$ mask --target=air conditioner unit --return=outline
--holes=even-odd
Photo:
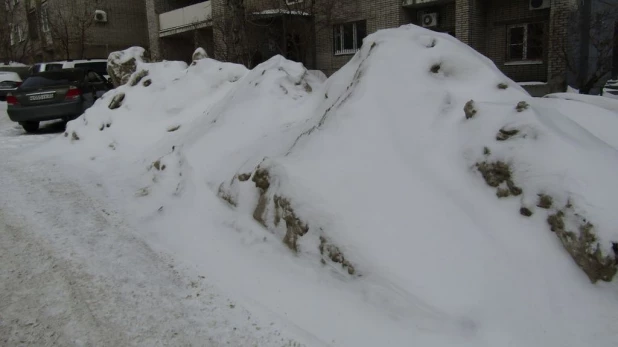
[[[438,14],[436,13],[425,13],[421,15],[421,23],[422,27],[436,27],[438,24]]]
[[[529,0],[529,9],[532,10],[536,10],[545,9],[550,7],[551,0]]]
[[[107,14],[105,11],[100,10],[96,10],[94,16],[95,23],[96,22],[101,23],[105,23],[108,21]]]

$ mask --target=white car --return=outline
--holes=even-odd
[[[109,76],[107,72],[107,59],[87,59],[85,60],[73,60],[50,62],[33,64],[32,69],[32,73],[36,73],[46,71],[75,68],[83,68],[89,70],[93,70],[107,79],[109,79]]]
[[[6,95],[10,92],[14,91],[22,83],[22,79],[20,77],[16,72],[6,71],[0,71],[0,101],[6,101]]]

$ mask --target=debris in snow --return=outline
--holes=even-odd
[[[497,85],[498,89],[502,89],[503,90],[508,88],[508,84],[504,83],[500,83]]]
[[[517,135],[519,132],[519,130],[518,129],[514,129],[508,130],[504,128],[501,128],[496,136],[496,140],[501,141],[505,141],[509,139],[513,136]]]
[[[136,70],[138,65],[148,61],[145,48],[139,47],[131,47],[125,50],[113,52],[108,56],[107,69],[108,73],[115,87],[126,84],[131,76]]]
[[[441,64],[435,64],[431,66],[430,71],[435,74],[439,73],[441,68]]]
[[[230,205],[234,207],[238,206],[237,205],[237,203],[232,195],[225,191],[223,184],[222,183],[219,187],[217,194],[221,199],[225,201]]]
[[[119,92],[118,94],[114,95],[114,96],[108,106],[111,110],[117,109],[122,106],[122,104],[125,98],[125,93],[123,92]]]
[[[142,84],[144,87],[148,87],[152,84],[152,80],[151,79],[148,79],[144,80]]]
[[[520,210],[520,214],[524,216],[528,217],[532,216],[533,213],[532,212],[529,208],[525,207],[521,207]]]
[[[147,70],[142,70],[144,69],[140,70],[131,75],[129,82],[128,82],[130,86],[135,86],[139,83],[140,83],[143,78],[149,75],[149,71]]]
[[[476,115],[477,111],[475,105],[474,100],[470,100],[465,104],[464,109],[464,111],[466,119],[470,119]]]
[[[593,224],[579,220],[571,207],[565,206],[565,208],[554,213],[548,216],[547,221],[551,229],[558,237],[567,251],[579,266],[586,274],[592,283],[602,280],[608,282],[612,280],[618,269],[616,261],[616,256],[604,255],[600,247],[597,237],[595,233]],[[571,226],[567,226],[566,219],[575,220],[575,222],[570,222]]]
[[[549,209],[551,208],[553,203],[553,199],[551,196],[544,194],[538,194],[538,200],[537,207],[545,209]]]
[[[525,101],[520,101],[516,106],[517,113],[518,112],[523,112],[523,111],[528,109],[529,108],[529,104]]]
[[[167,128],[167,132],[174,132],[179,129],[180,129],[181,126],[179,125],[173,125],[175,126],[171,126]]]
[[[71,141],[76,141],[80,140],[80,138],[76,132],[74,130],[71,135]]]
[[[165,164],[161,164],[161,160],[159,159],[152,163],[152,167],[159,171],[164,171],[166,167]]]
[[[238,180],[242,182],[246,181],[250,178],[251,178],[252,173],[243,173],[238,175]]]
[[[278,226],[281,219],[285,221],[287,230],[282,242],[295,252],[298,252],[298,239],[306,234],[309,229],[308,225],[297,217],[290,203],[289,199],[275,195],[273,199],[275,208],[275,226]]]
[[[497,197],[519,196],[522,192],[522,189],[516,186],[512,178],[512,174],[510,166],[506,163],[502,161],[490,162],[484,162],[476,163],[477,169],[482,175],[488,185],[497,188]],[[505,183],[507,187],[503,187]]]
[[[355,267],[347,260],[345,258],[343,254],[338,247],[330,243],[324,236],[320,236],[320,244],[319,246],[320,254],[328,257],[333,262],[341,264],[342,267],[347,270],[348,274],[353,275],[356,273]]]

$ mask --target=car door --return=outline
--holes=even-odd
[[[96,80],[93,80],[93,76],[91,75],[91,71],[87,71],[84,76],[84,80],[82,86],[82,94],[84,101],[84,109],[91,107],[93,105],[97,98]]]
[[[93,90],[94,90],[95,96],[95,100],[103,96],[109,89],[107,81],[99,74],[96,72],[92,70],[88,72],[88,80],[91,85]]]

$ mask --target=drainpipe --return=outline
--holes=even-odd
[[[578,87],[582,88],[587,81],[589,64],[589,56],[590,44],[589,39],[591,23],[591,6],[592,0],[581,0],[580,23],[580,48],[579,60]]]
[[[616,23],[614,26],[614,61],[612,64],[612,79],[614,80],[618,79],[618,19],[616,19]]]

